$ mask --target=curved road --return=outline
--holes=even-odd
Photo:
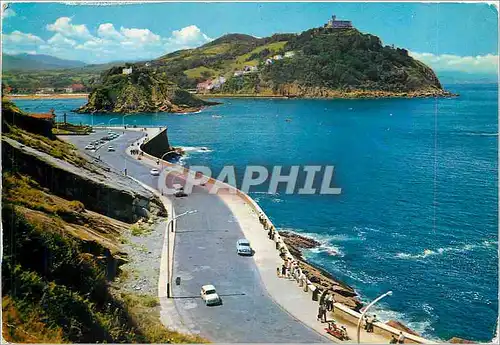
[[[177,310],[187,328],[215,342],[273,343],[277,342],[300,343],[330,342],[329,340],[306,326],[289,314],[272,300],[263,285],[253,257],[241,257],[236,254],[236,241],[244,236],[239,224],[225,203],[216,195],[212,195],[203,189],[195,187],[192,194],[184,198],[173,198],[172,202],[177,214],[196,209],[197,213],[188,215],[177,220],[174,255],[173,286],[173,296]],[[102,161],[121,172],[126,166],[128,174],[148,185],[157,188],[158,178],[149,175],[149,167],[130,157],[124,151],[133,142],[143,136],[142,132],[127,132],[111,142],[117,152],[107,152],[107,145],[90,155],[100,156]],[[206,307],[200,296],[201,285],[214,284],[224,304],[218,306]],[[81,149],[92,140],[102,137],[106,131],[98,131],[90,136],[69,136],[63,137]],[[180,285],[176,284],[176,277],[180,277]]]

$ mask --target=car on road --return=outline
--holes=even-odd
[[[84,149],[89,150],[94,150],[96,147],[94,145],[90,144],[84,147],[86,148]]]
[[[215,287],[212,285],[203,285],[201,289],[201,298],[206,302],[204,303],[208,306],[213,305],[218,305],[222,303],[221,299],[217,293]]]
[[[153,168],[150,170],[150,174],[154,176],[159,176],[160,174],[160,173],[159,169],[155,168]]]
[[[236,246],[236,250],[238,255],[253,255],[253,249],[252,249],[249,241],[245,239],[241,239],[237,241]]]
[[[108,148],[108,152],[114,152],[115,150],[116,149],[112,146],[109,146]]]

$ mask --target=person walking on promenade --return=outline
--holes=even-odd
[[[405,336],[404,336],[403,332],[400,332],[398,339],[398,343],[401,344],[403,344],[405,340]]]
[[[280,267],[277,267],[277,276],[280,277]]]
[[[392,337],[389,343],[392,344],[397,344],[398,342],[397,338],[393,335],[392,336]]]
[[[322,321],[323,314],[324,308],[323,304],[320,304],[318,310],[317,320],[320,321]]]
[[[284,263],[281,268],[281,276],[284,277],[285,277],[286,273],[286,267]]]
[[[326,318],[327,312],[326,308],[323,304],[321,305],[322,307],[321,322],[324,323],[326,322]]]

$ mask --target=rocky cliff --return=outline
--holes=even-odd
[[[122,74],[123,67],[114,67],[104,73],[101,77],[101,79],[94,87],[88,98],[89,102],[75,111],[82,113],[126,113],[149,112],[168,112],[177,113],[198,111],[205,106],[216,104],[216,103],[202,100],[180,88],[175,84],[169,81],[166,74],[162,73],[157,74],[153,72],[146,67],[137,67],[133,66],[131,74]]]

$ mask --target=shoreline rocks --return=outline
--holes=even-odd
[[[353,288],[344,282],[336,278],[331,274],[319,267],[311,264],[306,261],[302,254],[302,249],[310,249],[318,247],[321,245],[319,242],[309,237],[285,231],[278,231],[287,247],[291,255],[295,257],[299,264],[299,266],[308,279],[313,283],[321,290],[331,290],[333,293],[336,301],[341,303],[358,312],[363,307],[363,303],[359,300],[358,295]]]

